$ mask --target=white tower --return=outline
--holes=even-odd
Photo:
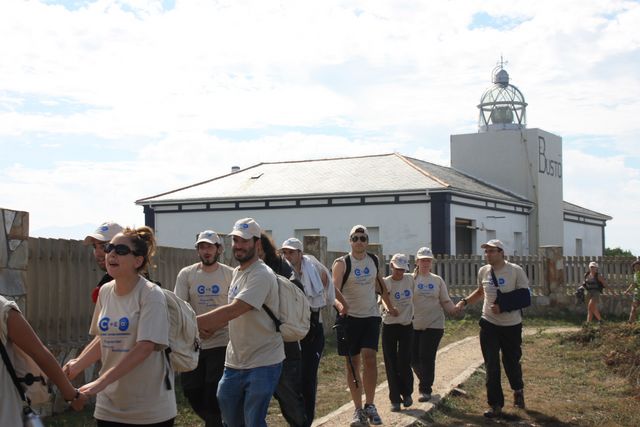
[[[509,191],[532,202],[534,206],[529,215],[529,225],[523,244],[530,254],[536,254],[539,247],[547,245],[560,246],[564,245],[562,170],[562,138],[543,130],[526,128],[526,103],[521,91],[510,83],[502,59],[494,70],[493,85],[483,93],[479,106],[479,126],[478,133],[451,136],[451,164],[453,168]],[[513,230],[499,232],[501,227],[497,227],[496,237],[506,242],[516,240]]]

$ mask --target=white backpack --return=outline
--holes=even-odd
[[[174,372],[186,372],[194,370],[197,366],[198,362],[200,347],[200,342],[195,311],[188,303],[176,296],[174,292],[166,289],[162,289],[165,296],[168,310],[169,322],[169,348],[165,350],[166,353]]]
[[[265,311],[273,320],[276,326],[276,330],[280,332],[284,342],[292,342],[299,341],[307,335],[310,327],[310,306],[304,291],[291,281],[283,276],[276,274],[278,287],[279,303],[279,312],[277,317],[264,303],[262,307]]]

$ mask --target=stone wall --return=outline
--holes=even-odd
[[[27,212],[17,211],[0,208],[0,294],[16,301],[23,311],[25,309],[27,289],[26,288],[26,278],[28,262],[28,244],[29,224]]]

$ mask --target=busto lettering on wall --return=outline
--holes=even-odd
[[[546,149],[546,142],[543,136],[538,136],[539,144],[539,173],[557,177],[561,179],[562,177],[562,162],[550,159],[547,158]]]

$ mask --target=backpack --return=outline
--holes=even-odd
[[[195,311],[188,303],[181,299],[173,292],[169,290],[161,288],[165,296],[167,304],[169,320],[169,346],[165,351],[167,359],[175,372],[186,372],[194,370],[198,365],[200,346],[200,342]]]
[[[46,377],[42,370],[30,356],[17,346],[7,342],[7,347],[0,341],[0,353],[2,353],[2,358],[11,377],[15,378],[16,386],[22,399],[29,404],[42,404],[49,401],[51,390]],[[9,356],[6,347],[11,349],[13,356],[13,361]]]
[[[308,299],[305,294],[295,283],[281,275],[276,274],[278,288],[279,306],[279,312],[277,317],[264,303],[262,307],[265,311],[273,320],[276,326],[276,331],[280,332],[284,342],[293,342],[298,341],[306,336],[310,328],[310,319],[311,311]]]
[[[350,255],[349,253],[337,259],[342,260],[345,264],[345,271],[343,275],[342,282],[340,288],[341,292],[344,286],[347,281],[351,270],[351,262]],[[373,254],[374,253],[367,252],[367,256],[369,256],[373,261],[377,271],[376,277],[376,281],[379,286],[383,285],[378,280],[379,274],[378,276],[379,268],[379,261],[377,255]],[[380,288],[383,289],[385,288]]]

